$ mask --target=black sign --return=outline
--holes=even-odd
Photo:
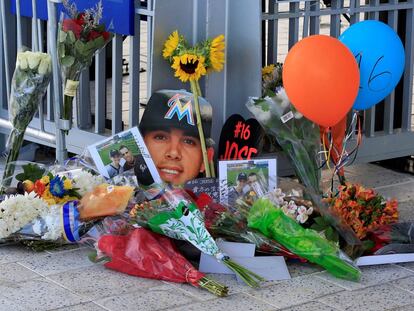
[[[184,188],[193,191],[198,197],[201,193],[205,193],[209,195],[215,202],[219,202],[220,197],[219,188],[219,180],[215,178],[199,178],[188,181],[184,186]]]
[[[250,119],[246,120],[240,115],[236,114],[229,117],[223,126],[220,137],[218,155],[218,160],[248,160],[257,156],[259,151],[258,148],[261,140],[264,135],[264,131],[256,119]]]

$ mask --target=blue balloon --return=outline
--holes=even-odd
[[[370,108],[378,103],[391,93],[398,83],[404,70],[405,60],[405,54],[403,45],[400,39],[393,29],[387,25],[381,22],[372,20],[366,20],[355,24],[349,27],[338,39],[349,48],[355,57],[360,69],[360,88],[356,99],[353,108],[358,110],[362,110]]]

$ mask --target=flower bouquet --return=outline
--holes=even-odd
[[[282,80],[282,64],[266,66],[262,70],[262,97],[257,99],[251,98],[246,105],[247,107],[267,132],[273,135],[285,153],[289,156],[298,177],[302,183],[316,194],[320,194],[320,175],[318,155],[320,148],[320,144],[319,127],[299,113],[290,102],[283,87]]]
[[[285,215],[281,208],[276,208],[268,199],[260,199],[253,204],[249,212],[248,219],[248,226],[258,230],[267,236],[279,242],[292,252],[299,256],[324,267],[329,272],[337,277],[355,281],[359,281],[361,273],[359,269],[353,265],[352,261],[340,250],[338,246],[322,237],[314,230],[304,228],[291,218]]]
[[[7,146],[8,154],[2,181],[2,189],[11,185],[11,178],[14,172],[14,166],[12,163],[17,160],[24,138],[25,131],[37,110],[40,102],[45,93],[51,77],[51,59],[49,55],[44,53],[25,51],[27,52],[18,52],[17,57],[16,68],[12,79],[10,99],[10,120],[13,126],[7,142]]]
[[[103,8],[100,0],[97,4],[96,7],[89,9],[84,12],[78,12],[76,4],[68,0],[64,0],[63,3],[66,15],[59,25],[58,40],[57,44],[58,54],[58,58],[61,70],[64,89],[64,99],[62,120],[68,120],[71,125],[72,117],[72,105],[79,83],[80,72],[91,65],[92,59],[95,53],[104,47],[113,36],[105,30],[105,25],[99,23],[102,17]],[[67,134],[71,126],[66,127]]]
[[[140,277],[149,278],[181,283],[188,283],[196,287],[200,287],[206,289],[216,295],[222,297],[227,296],[228,288],[208,277],[194,268],[177,250],[170,239],[152,232],[143,228],[135,228],[127,223],[125,220],[119,219],[106,218],[103,222],[91,229],[87,236],[83,241],[87,243],[92,239],[97,250],[97,255],[95,261],[106,260],[105,267],[117,271],[131,275]]]
[[[195,109],[197,118],[196,122],[200,138],[204,165],[206,172],[206,177],[215,177],[214,167],[213,163],[212,154],[208,152],[201,120],[200,107],[198,100],[202,95],[199,83],[199,79],[209,73],[214,71],[218,72],[222,70],[224,66],[225,58],[224,52],[225,48],[224,35],[220,35],[212,39],[209,39],[199,43],[194,46],[190,46],[186,39],[175,30],[164,43],[163,56],[171,65],[171,67],[174,71],[174,75],[183,82],[189,81],[191,86],[191,91],[194,96]]]
[[[207,230],[201,213],[189,195],[183,189],[176,189],[164,188],[159,199],[148,202],[140,205],[131,211],[131,220],[160,234],[166,235],[174,239],[185,240],[192,244],[205,254],[213,256],[241,277],[245,283],[252,287],[259,287],[259,282],[264,279],[231,260],[229,256],[220,251],[216,243]]]
[[[205,222],[205,226],[214,238],[223,238],[227,240],[237,242],[252,243],[256,245],[256,250],[263,253],[295,259],[300,258],[294,254],[274,240],[268,238],[257,231],[247,227],[247,218],[245,217],[245,213],[238,211],[233,212],[227,207],[218,203],[214,202],[212,198],[203,192],[196,200],[196,204],[204,216]]]

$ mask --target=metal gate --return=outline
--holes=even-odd
[[[260,96],[261,66],[270,63],[283,61],[288,49],[301,38],[312,34],[323,33],[336,37],[349,25],[363,19],[375,19],[384,21],[400,34],[406,50],[406,66],[403,78],[396,90],[381,103],[365,113],[364,121],[365,138],[358,155],[358,161],[366,162],[414,154],[414,140],[412,106],[413,102],[413,32],[414,0],[401,1],[397,0],[324,0],[325,4],[315,0],[287,1],[263,0],[149,0],[144,2],[135,0],[134,36],[123,37],[117,34],[112,41],[112,46],[95,57],[95,80],[91,82],[89,70],[83,73],[77,99],[80,103],[74,128],[66,138],[66,142],[57,146],[66,146],[70,152],[80,153],[84,147],[106,136],[139,123],[139,104],[147,98],[151,91],[161,88],[185,88],[186,86],[173,77],[170,66],[161,57],[162,46],[169,33],[177,29],[193,42],[223,33],[226,37],[227,45],[226,51],[227,59],[224,70],[213,74],[201,82],[203,93],[213,105],[213,137],[218,138],[222,124],[229,115],[236,113],[251,117],[244,104],[249,96]],[[46,51],[50,49],[46,41],[46,23],[36,18],[20,18],[10,13],[10,0],[0,1],[2,31],[0,37],[2,44],[0,51],[0,96],[3,104],[0,108],[0,132],[8,134],[7,84],[14,69],[17,46],[15,38],[21,38],[21,44],[34,47],[36,39],[40,50]],[[28,140],[56,147],[56,135],[53,87],[52,87],[38,115],[29,126],[33,129],[26,136]],[[128,62],[128,75],[123,70],[123,58]],[[129,50],[123,50],[123,40],[129,40]],[[106,79],[106,72],[111,69],[113,73]],[[109,52],[111,61],[107,64],[106,59]],[[145,69],[146,73],[140,73],[141,66]]]

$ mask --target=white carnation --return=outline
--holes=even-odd
[[[0,203],[0,239],[5,238],[21,229],[22,227],[36,219],[40,214],[48,211],[48,206],[46,202],[39,198],[37,198],[35,192],[31,192],[23,195],[18,195],[6,197],[4,201]]]
[[[95,187],[103,183],[105,183],[105,179],[102,176],[98,175],[93,175],[90,173],[86,171],[82,171],[77,174],[77,175],[73,177],[74,188],[79,188],[78,193],[82,196],[83,196],[87,193],[92,191]]]

